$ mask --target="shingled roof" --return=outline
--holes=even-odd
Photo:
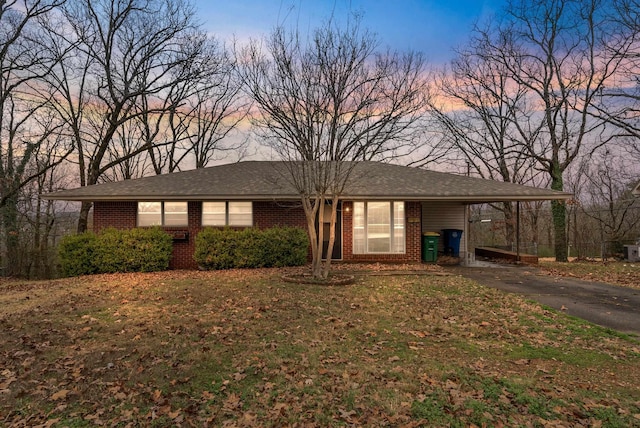
[[[45,199],[82,201],[169,200],[278,200],[297,199],[299,195],[287,179],[287,166],[284,162],[270,161],[248,161],[187,171],[82,187],[43,195]],[[344,192],[343,199],[390,199],[470,202],[474,203],[508,201],[543,200],[559,200],[571,198],[571,194],[526,186],[378,162],[363,161],[355,163],[351,181]]]

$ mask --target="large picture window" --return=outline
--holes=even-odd
[[[368,202],[354,202],[353,217],[353,254],[381,253],[405,253],[405,223],[404,202],[396,201],[370,201]]]
[[[166,226],[188,226],[188,215],[187,202],[143,202],[138,202],[138,226],[142,227],[159,225]]]
[[[202,211],[202,222],[203,226],[227,226],[244,227],[253,225],[252,206],[252,202],[244,202],[235,201],[221,202],[217,201],[215,202],[203,202]]]

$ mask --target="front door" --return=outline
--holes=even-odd
[[[342,257],[342,233],[341,202],[339,202],[337,213],[335,229],[335,240],[331,260],[340,260]],[[326,260],[327,255],[330,233],[331,205],[329,202],[324,207],[323,236],[323,251],[322,258]]]

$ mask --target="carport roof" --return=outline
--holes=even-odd
[[[82,187],[43,195],[45,199],[85,201],[172,200],[289,200],[300,198],[291,182],[287,167],[292,163],[276,161],[247,161],[199,169]],[[386,199],[436,201],[454,201],[472,203],[511,201],[560,200],[569,199],[572,194],[533,187],[385,163],[369,161],[342,164],[346,166],[353,166],[353,171],[341,199],[381,200]]]

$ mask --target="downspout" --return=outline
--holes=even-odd
[[[520,201],[517,201],[516,226],[516,262],[519,263],[521,262],[520,251]]]

